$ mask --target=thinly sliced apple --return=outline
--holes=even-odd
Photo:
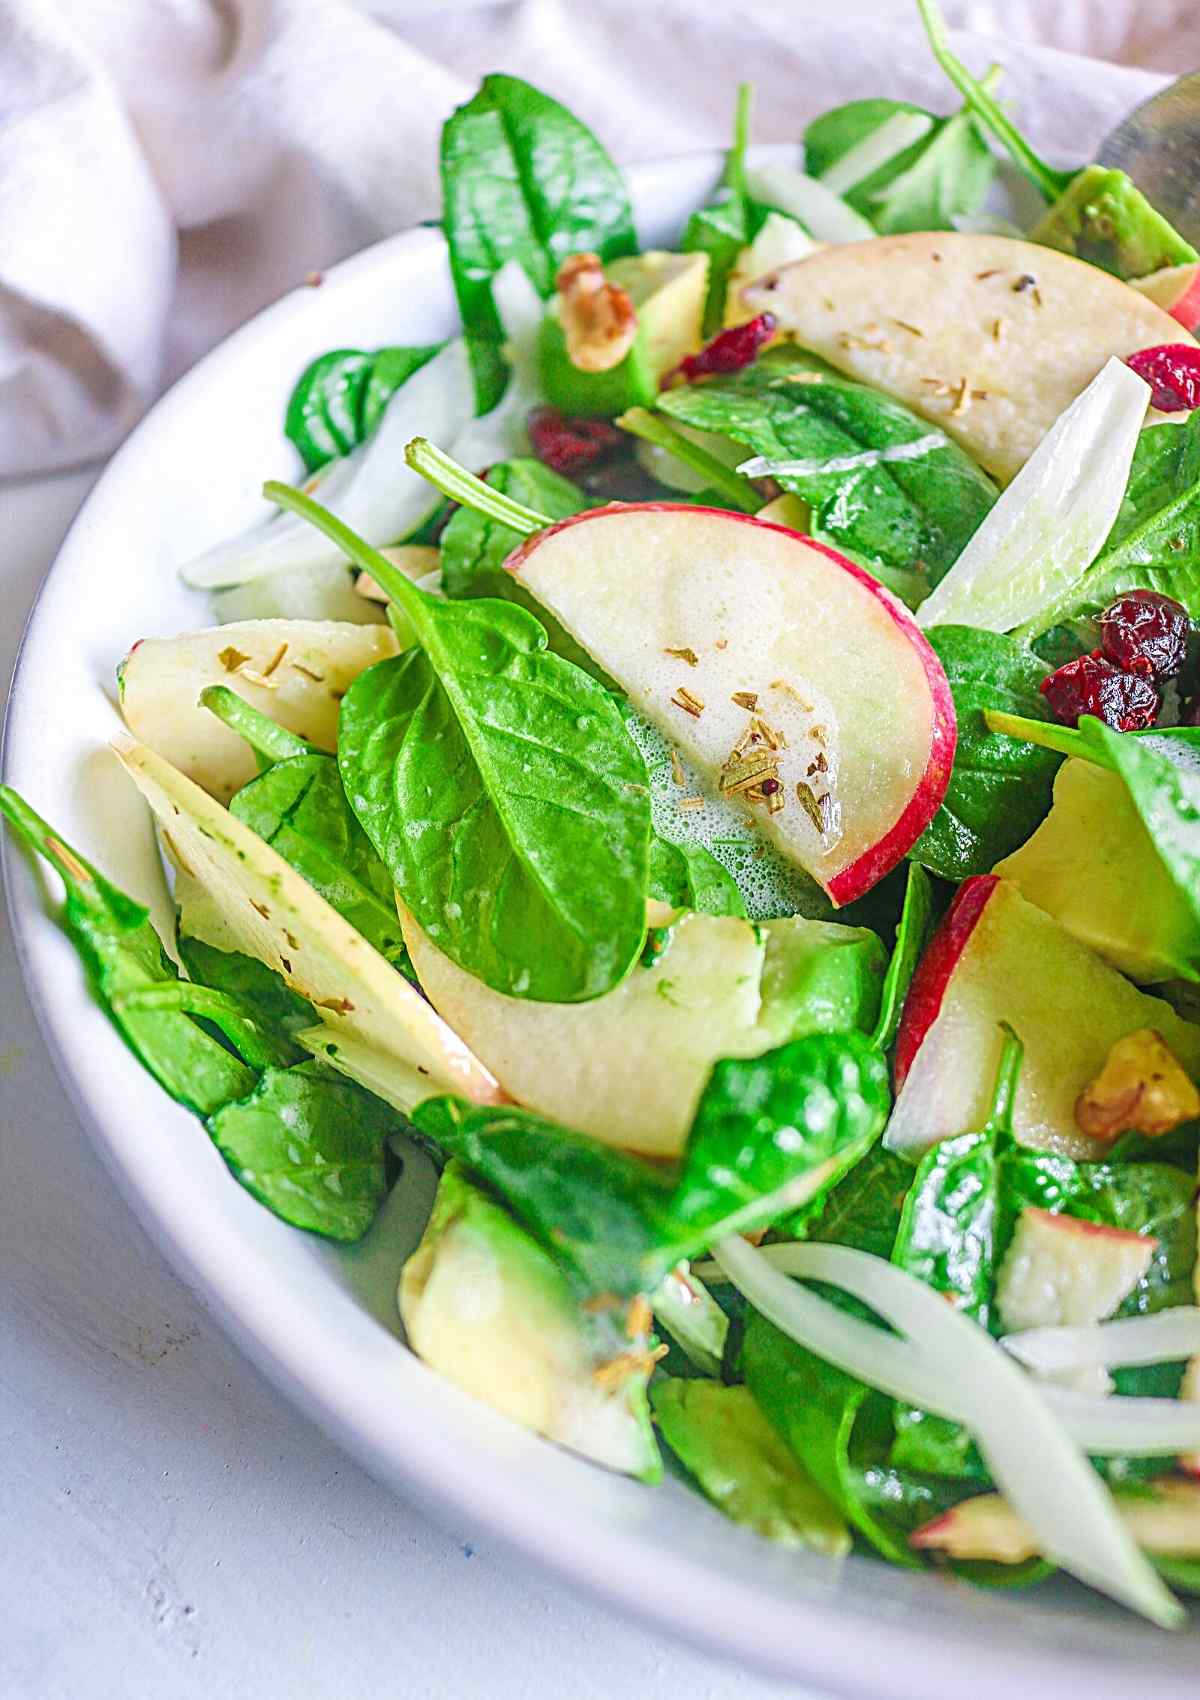
[[[1146,276],[1131,281],[1130,286],[1166,312],[1190,333],[1194,333],[1200,323],[1200,262],[1190,262],[1162,268]]]
[[[905,1004],[895,1051],[896,1104],[884,1140],[891,1149],[919,1152],[943,1138],[983,1126],[1002,1047],[1001,1022],[1007,1021],[1026,1045],[1014,1116],[1014,1132],[1020,1143],[1085,1158],[1096,1157],[1105,1147],[1081,1134],[1073,1114],[1077,1096],[1100,1072],[1114,1043],[1139,1028],[1156,1028],[1189,1073],[1200,1071],[1200,1029],[1182,1020],[1165,1001],[1138,990],[1049,916],[1026,900],[1014,884],[988,874],[965,881],[920,963]]]
[[[125,740],[113,748],[154,812],[173,860],[206,892],[223,924],[223,938],[208,941],[250,955],[280,973],[290,987],[311,1002],[334,1035],[342,1033],[392,1057],[429,1080],[429,1092],[452,1091],[479,1102],[503,1102],[504,1095],[493,1077],[412,986],[269,846],[197,785],[147,746]]]
[[[1032,1328],[1094,1324],[1110,1318],[1147,1272],[1159,1242],[1155,1237],[1029,1207],[1020,1213],[1012,1241],[997,1276],[996,1303],[1003,1331],[1018,1332]]]
[[[837,905],[865,893],[905,855],[939,807],[948,782],[957,737],[953,701],[939,661],[907,612],[871,575],[822,544],[749,516],[689,505],[629,504],[580,513],[531,537],[508,558],[507,567],[626,691],[632,704],[670,739],[716,793],[734,750],[769,751],[776,762],[783,806],[771,815],[763,798],[753,809],[753,820],[784,854],[816,878]],[[757,723],[772,729],[778,747],[747,743]]]
[[[910,1541],[917,1550],[938,1551],[951,1558],[1017,1564],[1039,1555],[1042,1549],[1031,1528],[1000,1495],[990,1494],[969,1498],[916,1531]],[[1163,1557],[1190,1558],[1200,1556],[1200,1484],[1167,1478],[1115,1496],[1122,1519],[1140,1546]]]
[[[781,329],[841,370],[890,394],[942,428],[1003,482],[1016,473],[1057,418],[1112,357],[1181,338],[1179,323],[1131,286],[1085,262],[1034,244],[994,235],[939,232],[902,235],[834,247],[774,272],[742,292],[747,306],[774,313]]]
[[[120,707],[131,733],[223,802],[259,771],[248,744],[199,703],[200,691],[214,684],[226,685],[285,727],[326,751],[335,749],[340,702],[351,682],[367,667],[398,652],[396,640],[389,625],[314,621],[264,620],[219,626],[170,638],[145,638],[134,645],[118,669]]]

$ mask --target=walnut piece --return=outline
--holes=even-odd
[[[1200,1115],[1200,1093],[1159,1033],[1152,1029],[1141,1029],[1116,1042],[1100,1072],[1076,1099],[1075,1120],[1084,1135],[1110,1141],[1126,1131],[1135,1131],[1151,1137],[1164,1134]]]
[[[596,373],[614,369],[629,351],[637,334],[637,313],[627,292],[605,279],[600,257],[593,253],[580,253],[568,257],[559,269],[556,285],[560,300],[560,317],[570,362],[581,371]]]

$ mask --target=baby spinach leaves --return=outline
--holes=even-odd
[[[874,1042],[881,1051],[888,1051],[894,1043],[907,993],[932,928],[934,903],[931,882],[923,868],[914,860],[908,867],[903,905],[896,928],[893,952],[885,976]]]
[[[991,870],[997,862],[1024,843],[1049,810],[1059,758],[1047,749],[991,731],[984,717],[985,711],[998,710],[1040,720],[1048,715],[1038,688],[1048,669],[1035,655],[1011,637],[968,626],[933,627],[926,635],[942,663],[954,697],[959,739],[950,783],[940,810],[909,855],[939,876],[956,881]]]
[[[741,249],[751,241],[763,216],[749,197],[745,183],[745,153],[748,144],[752,90],[750,84],[741,84],[738,89],[732,145],[727,155],[721,183],[712,202],[694,213],[687,224],[681,245],[684,252],[705,252],[709,259],[708,289],[703,320],[703,334],[707,339],[722,327],[728,280]]]
[[[1117,596],[1133,589],[1153,589],[1183,602],[1194,619],[1200,618],[1200,413],[1194,413],[1182,424],[1168,422],[1142,429],[1137,442],[1124,501],[1101,553],[1083,577],[1040,613],[1033,625],[1040,633],[1066,620],[1097,612]]]
[[[356,1239],[367,1229],[386,1188],[384,1141],[402,1125],[397,1115],[369,1094],[310,1063],[288,1064],[302,1054],[290,1041],[288,1031],[312,1016],[302,999],[286,1012],[276,997],[265,995],[258,964],[190,942],[186,959],[191,969],[214,968],[213,983],[182,979],[166,954],[144,908],[119,891],[65,843],[11,790],[0,786],[0,811],[23,842],[53,865],[66,886],[65,927],[77,947],[102,1006],[146,1068],[171,1096],[201,1116],[216,1145],[244,1186],[284,1220],[337,1239]]]
[[[808,127],[804,138],[808,171],[819,178],[899,113],[929,118],[928,132],[842,192],[845,200],[868,219],[881,234],[953,228],[956,217],[977,212],[994,175],[994,163],[974,114],[968,106],[949,118],[936,118],[911,103],[881,99],[860,99],[826,113]],[[990,88],[996,68],[983,85]]]
[[[545,630],[530,613],[497,600],[449,602],[423,594],[376,551],[318,505],[286,486],[270,485],[267,493],[318,526],[385,589],[411,623],[418,645],[365,671],[352,685],[341,708],[338,760],[347,798],[421,928],[460,966],[506,995],[556,1002],[582,1002],[613,988],[636,961],[644,942],[651,806],[645,768],[610,694],[582,671],[547,651]]]
[[[655,833],[650,844],[648,896],[676,908],[685,908],[712,915],[745,916],[746,908],[741,892],[731,873],[708,851],[699,844],[675,844]]]
[[[438,353],[442,344],[412,347],[390,346],[371,352],[354,349],[335,349],[317,357],[302,373],[288,401],[284,430],[299,452],[308,472],[314,472],[331,460],[344,456],[370,435],[392,395],[416,371]]]
[[[502,326],[491,295],[491,280],[507,260],[517,260],[543,297],[550,295],[558,267],[572,253],[592,250],[604,261],[635,252],[636,244],[627,192],[619,170],[593,134],[565,108],[524,81],[508,75],[487,76],[476,95],[452,114],[442,131],[443,224],[449,248],[451,269],[475,377],[479,413],[486,412],[499,401],[506,379]]]
[[[812,505],[816,534],[886,568],[922,568],[931,587],[947,572],[996,499],[995,486],[963,451],[895,401],[827,369],[813,357],[785,348],[771,350],[742,372],[662,392],[658,409],[684,424],[730,437],[768,460],[814,462],[814,470],[776,475],[780,484]],[[874,464],[852,464],[865,451],[886,450],[929,439],[930,449],[911,459],[874,460]]]
[[[676,1176],[514,1106],[471,1106],[452,1098],[429,1099],[414,1111],[413,1125],[500,1195],[526,1227],[559,1259],[582,1293],[627,1296],[652,1291],[675,1264],[721,1237],[762,1227],[833,1181],[877,1138],[891,1100],[886,1065],[874,1045],[860,1033],[819,1033],[791,1042],[755,1058],[718,1062],[701,1099]]]
[[[66,890],[63,924],[79,953],[99,1001],[132,1050],[170,1096],[202,1115],[252,1089],[254,1072],[181,1006],[177,996],[186,986],[162,946],[145,909],[110,884],[95,868],[73,850],[12,790],[0,786],[0,811],[23,843],[55,867]],[[162,988],[172,992],[172,1004],[140,1005],[137,994]]]
[[[378,1099],[311,1061],[286,1069],[267,1069],[247,1097],[218,1108],[207,1120],[208,1131],[225,1160],[244,1188],[284,1220],[337,1241],[356,1241],[367,1231],[387,1190],[385,1151],[387,1138],[403,1126],[398,1116]]]

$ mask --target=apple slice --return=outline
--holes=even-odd
[[[953,702],[941,664],[906,610],[866,572],[831,549],[784,527],[730,512],[694,506],[645,503],[593,509],[533,535],[508,558],[507,567],[628,694],[631,704],[669,739],[712,789],[751,811],[754,824],[842,905],[863,895],[906,854],[940,806],[952,766],[957,731]],[[745,789],[748,758],[764,758],[772,795]]]
[[[917,968],[904,1008],[895,1051],[896,1104],[884,1139],[888,1148],[919,1153],[941,1139],[984,1125],[1002,1046],[1001,1021],[1009,1022],[1026,1047],[1016,1101],[1013,1132],[1020,1143],[1090,1159],[1106,1148],[1081,1134],[1073,1112],[1078,1095],[1101,1071],[1115,1042],[1139,1028],[1155,1028],[1190,1074],[1200,1070],[1200,1028],[1183,1021],[1165,1001],[1138,990],[1006,880],[986,874],[964,882]]]
[[[957,1560],[981,1560],[1015,1564],[1039,1555],[1042,1549],[1032,1529],[1000,1495],[988,1494],[969,1498],[920,1528],[909,1539],[916,1550],[937,1551]],[[1200,1484],[1166,1478],[1115,1496],[1121,1517],[1139,1546],[1155,1554],[1180,1558],[1200,1557]]]
[[[225,684],[283,726],[324,750],[335,750],[340,702],[351,682],[372,663],[397,654],[397,643],[389,625],[326,621],[258,620],[215,627],[174,637],[144,639],[135,644],[118,668],[119,705],[130,732],[223,802],[259,771],[250,746],[198,702],[202,689]]]
[[[429,1094],[446,1090],[486,1104],[505,1101],[496,1080],[404,977],[373,949],[278,853],[192,781],[145,745],[124,741],[114,747],[116,755],[155,813],[173,862],[206,893],[215,930],[207,932],[205,943],[250,955],[280,973],[290,987],[311,1002],[335,1040],[341,1033],[393,1058],[427,1080]]]
[[[1034,244],[994,235],[939,232],[895,236],[837,246],[782,268],[742,291],[747,306],[775,314],[780,329],[851,376],[885,391],[941,427],[998,479],[1011,480],[1057,418],[1099,372],[1109,358],[1180,338],[1179,323],[1142,293],[1088,263]]]
[[[1021,1210],[1012,1241],[997,1276],[996,1301],[1002,1328],[1007,1333],[1042,1327],[1096,1324],[1110,1317],[1148,1271],[1159,1241],[1153,1237],[1032,1207]]]
[[[1200,262],[1190,262],[1179,265],[1165,267],[1131,282],[1130,286],[1166,312],[1190,333],[1194,332],[1200,322]]]

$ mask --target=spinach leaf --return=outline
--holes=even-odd
[[[199,702],[250,745],[261,773],[274,764],[292,757],[320,753],[315,746],[289,730],[255,707],[228,686],[216,685],[201,690]]]
[[[904,1204],[891,1262],[949,1298],[957,1309],[988,1328],[996,1266],[996,1241],[1002,1156],[1012,1137],[1012,1111],[1024,1047],[1010,1030],[1006,1035],[989,1116],[983,1129],[941,1141],[924,1156]],[[896,1466],[948,1476],[987,1474],[969,1432],[958,1423],[900,1404],[895,1411],[896,1441],[889,1460]]]
[[[675,844],[655,833],[650,843],[648,896],[676,908],[685,908],[712,915],[729,915],[745,917],[746,907],[739,888],[731,873],[700,844]]]
[[[392,395],[417,370],[439,352],[441,344],[416,347],[387,347],[371,352],[354,349],[336,349],[315,358],[303,372],[290,396],[285,417],[285,434],[297,448],[308,472],[314,472],[330,461],[346,455],[369,436]]]
[[[500,1196],[522,1222],[561,1263],[584,1296],[610,1293],[623,1297],[652,1292],[672,1267],[717,1239],[763,1226],[836,1178],[879,1134],[890,1102],[886,1066],[868,1039],[857,1033],[808,1035],[751,1060],[718,1062],[700,1102],[676,1178],[650,1163],[514,1106],[474,1106],[446,1096],[424,1102],[412,1115],[415,1127]]]
[[[441,147],[443,220],[455,288],[476,381],[478,412],[487,412],[497,403],[504,387],[503,329],[491,295],[491,280],[507,260],[517,260],[543,297],[550,295],[559,266],[573,252],[594,251],[604,262],[636,251],[636,242],[626,189],[619,171],[594,135],[561,105],[520,79],[505,75],[486,76],[476,96],[454,112],[443,128]]]
[[[807,169],[818,178],[891,118],[906,113],[928,117],[930,131],[844,192],[844,199],[872,222],[881,234],[953,228],[955,216],[974,213],[983,200],[994,173],[994,163],[974,115],[967,106],[955,116],[940,119],[907,102],[866,98],[835,109],[815,121],[805,133]]]
[[[932,929],[933,913],[933,893],[928,876],[917,862],[911,862],[908,869],[903,906],[897,925],[893,951],[882,990],[880,1011],[874,1041],[881,1051],[889,1050],[895,1040],[905,999],[919,960]]]
[[[723,325],[728,279],[741,249],[751,241],[763,216],[747,194],[745,183],[745,155],[749,137],[752,86],[744,83],[739,86],[735,111],[733,142],[727,156],[721,183],[713,202],[691,215],[681,243],[683,252],[705,252],[709,257],[708,288],[703,319],[703,335],[709,339]]]
[[[884,1469],[891,1432],[887,1401],[849,1375],[807,1350],[754,1311],[746,1326],[740,1362],[747,1386],[765,1415],[815,1481],[858,1533],[892,1563],[916,1569],[921,1562],[909,1546],[904,1531],[893,1526],[892,1514],[864,1490],[868,1472]]]
[[[701,1245],[734,1232],[747,1232],[802,1204],[837,1181],[878,1138],[891,1104],[887,1065],[870,1037],[853,1032],[808,1034],[752,1059],[724,1059],[715,1065],[700,1100],[688,1138],[672,1208],[676,1220],[701,1236]]]
[[[503,570],[504,560],[528,533],[505,524],[471,506],[463,505],[454,512],[440,539],[442,579],[445,595],[452,599],[487,597],[512,601],[534,615],[547,630],[547,647],[605,683],[606,678],[584,649],[538,604],[517,576]],[[496,464],[485,473],[486,484],[544,517],[546,525],[595,505],[583,491],[533,458],[516,458]]]
[[[651,808],[645,766],[610,695],[594,680],[547,650],[545,630],[525,609],[497,600],[450,602],[426,595],[340,521],[298,491],[270,484],[267,494],[315,523],[383,587],[411,623],[418,646],[368,669],[355,680],[340,708],[338,763],[347,795],[364,830],[422,929],[461,967],[507,995],[551,1002],[583,1002],[613,988],[636,962],[644,942]]]
[[[892,399],[829,370],[812,357],[785,347],[767,351],[754,365],[737,373],[665,390],[658,399],[658,409],[684,424],[730,437],[769,461],[834,462],[833,469],[774,474],[783,488],[802,497],[813,509],[815,534],[886,568],[911,570],[920,566],[932,586],[947,572],[996,499],[996,487],[959,447]],[[871,452],[891,449],[925,439],[937,445],[915,458],[838,467],[837,463]]]
[[[308,1001],[290,988],[279,973],[256,959],[239,952],[223,950],[180,932],[176,941],[178,951],[191,981],[230,994],[252,1009],[272,1028],[290,1036],[317,1023],[319,1016]]]
[[[283,1220],[337,1241],[355,1241],[367,1231],[387,1190],[385,1151],[387,1138],[404,1126],[400,1117],[379,1099],[312,1061],[287,1069],[267,1069],[248,1097],[224,1105],[208,1117],[207,1128],[220,1153],[244,1187]]]
[[[1039,720],[1050,718],[1038,687],[1048,669],[1036,656],[1010,636],[965,626],[934,627],[926,634],[944,668],[954,699],[959,734],[951,780],[939,811],[909,855],[943,878],[958,881],[989,870],[1024,842],[1049,811],[1059,759],[1053,752],[991,732],[984,718],[984,710],[999,710]]]
[[[1200,916],[1200,752],[1200,728],[1180,727],[1148,732],[1119,733],[1095,717],[1083,716],[1075,729],[988,710],[986,717],[992,730],[1068,756],[1081,757],[1118,774],[1126,784],[1129,796],[1169,877],[1199,920]],[[1200,980],[1200,962],[1189,963],[1186,978]]]
[[[875,1143],[860,1160],[815,1206],[785,1225],[798,1237],[822,1243],[843,1245],[868,1252],[886,1260],[891,1259],[905,1198],[914,1178],[914,1169],[908,1159]]]
[[[657,1381],[650,1394],[657,1426],[700,1490],[733,1521],[781,1543],[839,1555],[849,1549],[849,1538],[844,1522],[821,1489],[810,1478],[764,1416],[745,1386],[725,1386],[716,1381],[674,1378]]]
[[[1084,575],[1031,623],[1040,633],[1062,622],[1097,612],[1116,597],[1132,589],[1153,589],[1183,602],[1194,620],[1200,619],[1200,413],[1192,413],[1184,424],[1164,423],[1144,428],[1137,441],[1124,501],[1100,555]]]
[[[180,1005],[188,989],[151,926],[146,909],[111,885],[94,867],[69,847],[11,788],[0,786],[0,812],[27,848],[44,857],[62,878],[67,893],[62,922],[81,958],[97,998],[133,1052],[171,1097],[202,1115],[246,1094],[254,1085],[255,1073]],[[168,1004],[138,1002],[141,995],[166,991]],[[242,1038],[255,1049],[254,1024],[246,1014]],[[232,998],[226,1007],[231,1012],[239,1008]]]

